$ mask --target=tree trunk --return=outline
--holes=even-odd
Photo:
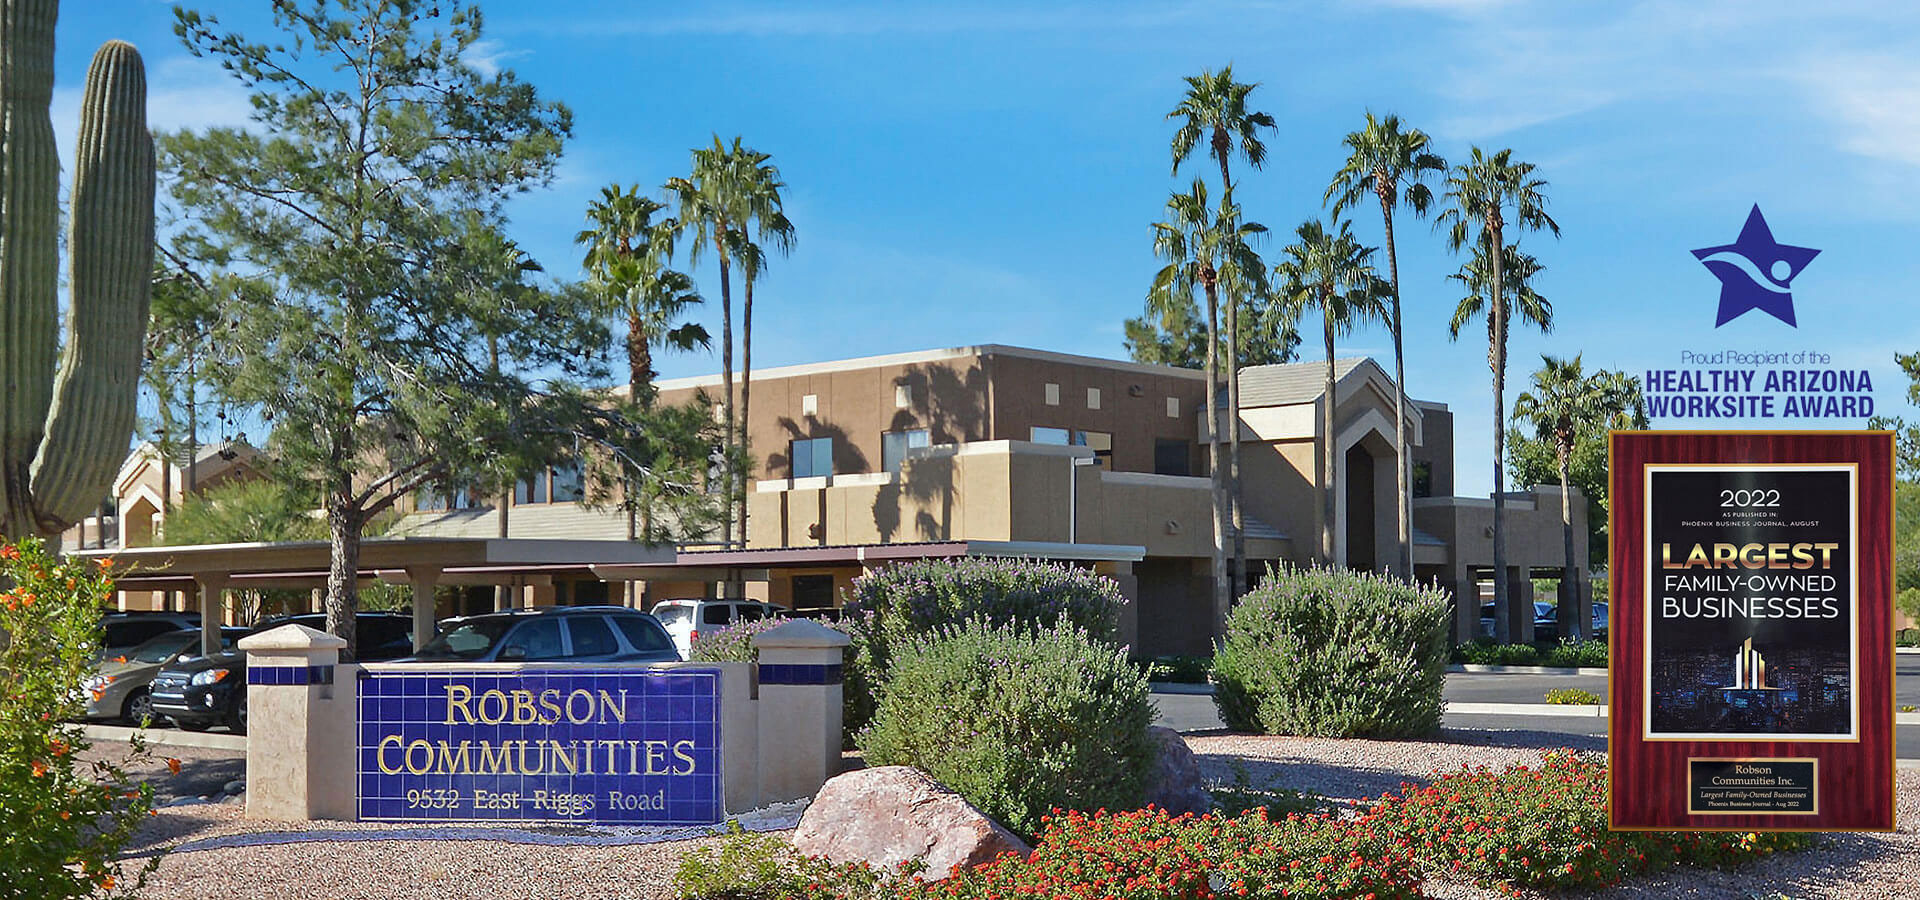
[[[330,544],[329,568],[326,587],[326,624],[328,633],[343,638],[347,643],[340,656],[341,662],[352,662],[357,656],[357,638],[355,624],[358,603],[357,590],[357,575],[361,536],[361,525],[357,511],[348,503],[352,484],[342,476],[329,494],[326,505]]]
[[[1410,461],[1407,450],[1406,406],[1407,396],[1404,380],[1402,306],[1398,276],[1392,209],[1393,192],[1389,187],[1377,190],[1381,200],[1392,290],[1391,321],[1390,325],[1394,356],[1395,411],[1396,507],[1398,535],[1398,551],[1395,562],[1396,574],[1410,581],[1414,578],[1411,530],[1411,498],[1409,480]]]
[[[723,244],[724,227],[716,230],[715,243],[719,253],[723,320],[722,324],[723,388],[723,458],[721,464],[721,473],[723,502],[721,511],[722,545],[728,547],[733,546],[733,494],[734,490],[735,402],[733,391],[733,351],[730,278],[729,263]]]
[[[1247,592],[1245,521],[1241,474],[1239,374],[1238,343],[1239,335],[1238,298],[1229,294],[1226,313],[1228,334],[1227,349],[1228,413],[1226,427],[1229,431],[1229,463],[1227,484],[1233,545],[1232,552],[1231,597],[1237,600]]]
[[[1504,420],[1504,377],[1506,346],[1506,316],[1502,278],[1504,247],[1502,230],[1497,220],[1490,223],[1492,263],[1492,279],[1489,315],[1493,324],[1493,455],[1494,467],[1492,552],[1494,571],[1496,640],[1502,643],[1510,642],[1512,635],[1504,534]]]
[[[1584,638],[1588,629],[1588,615],[1581,600],[1575,554],[1575,537],[1570,515],[1571,500],[1569,482],[1571,445],[1563,445],[1558,448],[1559,473],[1562,491],[1562,508],[1564,555],[1562,602],[1559,617],[1563,636],[1578,640]],[[1569,618],[1573,619],[1571,625],[1567,624]]]
[[[626,348],[629,370],[629,384],[631,399],[643,409],[650,410],[653,406],[654,397],[651,387],[654,377],[651,361],[651,347],[640,316],[636,312],[628,315],[628,330],[626,338]]]
[[[740,386],[739,425],[738,439],[743,460],[747,459],[750,451],[749,426],[751,376],[751,350],[753,299],[755,278],[751,273],[743,271],[742,362]],[[746,547],[748,543],[748,484],[751,467],[748,463],[748,469],[743,471],[737,510],[737,528],[740,546]],[[742,582],[740,595],[744,596],[744,586]]]
[[[1218,412],[1216,407],[1219,383],[1218,337],[1219,332],[1217,287],[1210,283],[1205,286],[1208,308],[1208,344],[1206,358],[1206,397],[1203,403],[1203,438],[1208,445],[1210,501],[1213,534],[1211,561],[1214,636],[1224,637],[1225,624],[1231,601],[1225,558],[1224,536],[1226,528],[1222,479],[1225,467],[1218,432]]]
[[[1233,540],[1233,558],[1231,597],[1236,599],[1247,592],[1244,498],[1241,477],[1239,377],[1239,299],[1235,294],[1227,297],[1228,359],[1227,367],[1229,450],[1227,489]],[[1213,147],[1222,179],[1222,208],[1232,204],[1232,188],[1229,169],[1231,139],[1223,129],[1216,128],[1213,137]]]
[[[1336,455],[1336,438],[1334,430],[1336,392],[1335,375],[1335,339],[1331,292],[1331,286],[1321,287],[1325,358],[1326,362],[1322,401],[1322,425],[1321,429],[1323,490],[1322,503],[1321,554],[1326,566],[1332,567],[1341,564],[1337,558],[1335,529],[1337,510]]]

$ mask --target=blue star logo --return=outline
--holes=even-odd
[[[1761,310],[1797,328],[1790,287],[1792,281],[1819,254],[1820,250],[1781,244],[1775,240],[1759,208],[1754,205],[1735,243],[1691,251],[1722,283],[1716,328],[1751,310]]]

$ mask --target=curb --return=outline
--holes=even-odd
[[[126,742],[138,733],[149,746],[175,746],[222,750],[244,753],[247,749],[247,737],[242,735],[200,733],[183,731],[175,729],[145,729],[129,727],[90,724],[83,727],[83,732],[89,740]]]
[[[1576,704],[1447,702],[1444,706],[1444,714],[1465,714],[1576,717],[1608,717],[1608,708],[1604,705]]]
[[[1522,674],[1568,676],[1593,676],[1606,677],[1610,671],[1605,667],[1580,667],[1576,668],[1469,664],[1449,664],[1446,669],[1450,673],[1500,674]]]

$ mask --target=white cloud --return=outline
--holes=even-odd
[[[1920,108],[1920,64],[1909,54],[1873,54],[1824,57],[1807,61],[1795,74],[1813,100],[1814,105],[1838,126],[1836,138],[1842,148],[1865,157],[1909,165],[1920,165],[1920,119],[1914,115]]]
[[[528,56],[531,52],[525,49],[517,50],[509,50],[499,41],[484,39],[476,41],[468,47],[461,57],[463,62],[477,71],[482,75],[490,78],[498,74],[507,60]]]

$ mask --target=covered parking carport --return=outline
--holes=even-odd
[[[410,584],[413,600],[414,638],[416,649],[434,636],[437,613],[434,589],[439,583],[518,584],[564,571],[588,575],[596,565],[625,566],[671,564],[676,558],[675,548],[622,541],[413,537],[369,540],[360,543],[359,576],[363,582],[378,578]],[[326,541],[175,546],[72,552],[78,558],[111,559],[117,587],[123,590],[195,591],[202,622],[202,650],[209,655],[218,650],[218,625],[223,619],[226,590],[323,587],[327,580],[331,547]]]

